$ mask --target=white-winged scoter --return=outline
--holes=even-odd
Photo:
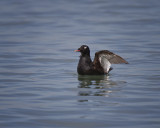
[[[80,52],[81,54],[80,59],[78,64],[77,69],[78,74],[83,75],[99,75],[108,74],[112,69],[111,64],[118,64],[123,63],[128,64],[128,62],[118,55],[115,54],[107,50],[102,50],[95,53],[95,57],[93,63],[90,57],[90,50],[88,46],[86,45],[82,45],[81,47],[74,51],[76,52]]]

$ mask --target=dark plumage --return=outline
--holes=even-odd
[[[88,46],[86,45],[82,45],[81,47],[74,51],[78,52],[82,53],[81,54],[77,69],[78,74],[83,75],[100,75],[107,74],[113,69],[109,66],[111,66],[111,64],[118,64],[123,63],[128,64],[128,62],[121,57],[107,50],[103,50],[95,53],[95,57],[93,63],[90,57],[90,50]]]

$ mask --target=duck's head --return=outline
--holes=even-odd
[[[76,50],[73,51],[78,52],[80,52],[82,56],[87,55],[91,56],[90,55],[90,50],[88,46],[86,45],[82,45],[81,47]]]

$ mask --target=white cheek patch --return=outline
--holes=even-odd
[[[85,50],[87,47],[84,47]]]

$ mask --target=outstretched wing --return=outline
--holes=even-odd
[[[118,64],[123,63],[128,64],[128,62],[118,55],[115,54],[107,50],[103,50],[96,53],[97,54],[99,58],[105,58],[112,64]]]
[[[128,64],[128,62],[118,55],[115,54],[107,50],[101,50],[103,51],[96,52],[95,55],[94,62],[92,63],[97,64],[99,64],[103,69],[105,73],[108,73],[110,68],[111,64],[118,64],[123,63]]]

